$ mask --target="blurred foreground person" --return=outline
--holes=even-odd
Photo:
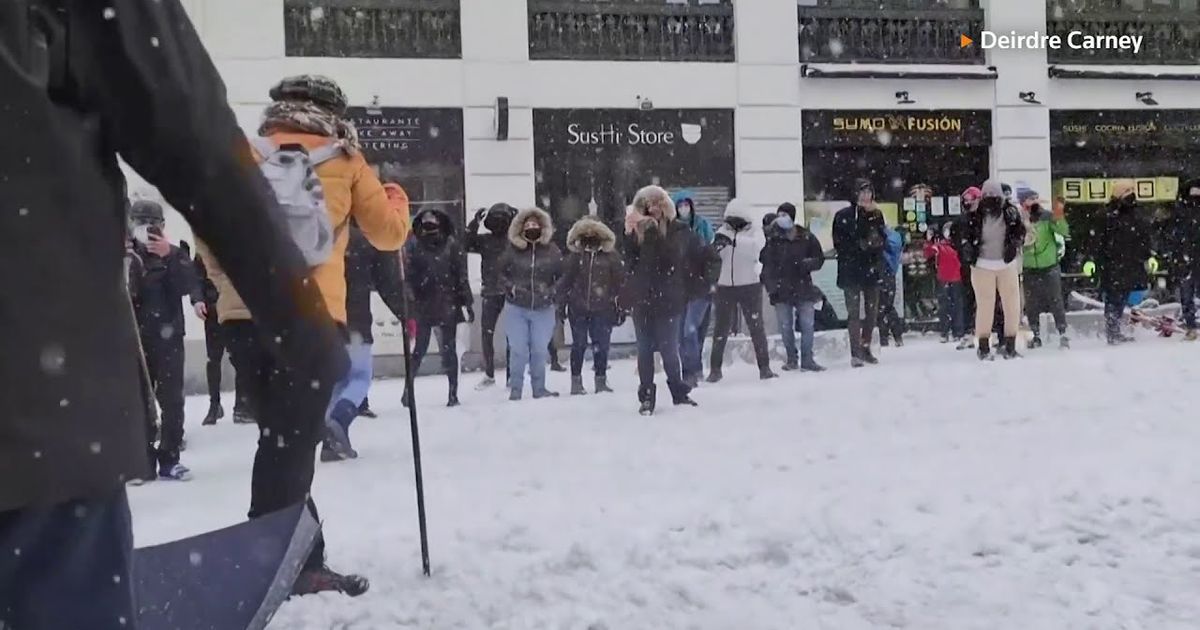
[[[225,89],[178,0],[108,0],[102,5],[81,0],[7,0],[0,4],[0,76],[6,112],[1,116],[0,211],[0,380],[7,387],[0,399],[0,627],[27,630],[127,630],[137,628],[138,611],[133,600],[131,517],[125,491],[126,481],[147,475],[145,422],[154,407],[138,348],[138,331],[125,286],[125,182],[117,161],[118,154],[161,192],[225,264],[231,283],[244,293],[281,372],[274,378],[286,393],[275,398],[275,412],[296,422],[319,421],[332,384],[346,370],[346,355],[297,247],[272,218],[274,208],[227,101]]]

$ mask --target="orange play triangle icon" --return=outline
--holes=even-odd
[[[960,37],[960,47],[964,48],[970,46],[974,44],[974,40],[968,36],[963,33]]]

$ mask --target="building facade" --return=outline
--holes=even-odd
[[[919,234],[957,211],[953,199],[967,185],[991,175],[1084,204],[1103,195],[1106,177],[1138,177],[1147,199],[1170,195],[1170,179],[1189,175],[1200,140],[1200,11],[1195,0],[438,0],[183,0],[227,83],[230,101],[247,131],[254,131],[271,85],[285,74],[318,73],[335,77],[358,107],[369,149],[405,168],[414,200],[444,205],[458,216],[499,201],[546,206],[564,224],[587,212],[615,220],[639,185],[699,188],[705,212],[716,213],[733,194],[766,211],[784,201],[805,202],[807,216],[818,232],[824,212],[848,199],[847,182],[857,176],[871,177],[897,224]],[[991,50],[960,46],[962,34],[978,40],[981,32],[1141,34],[1141,52],[1025,49]],[[911,202],[915,187],[932,193]]]

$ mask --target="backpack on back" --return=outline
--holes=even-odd
[[[332,254],[334,244],[339,232],[333,229],[320,180],[315,171],[316,166],[342,155],[343,148],[336,142],[309,152],[299,144],[287,144],[278,147],[268,138],[259,137],[251,140],[251,144],[263,159],[259,166],[278,202],[279,219],[302,254],[306,263],[314,268],[326,262]]]

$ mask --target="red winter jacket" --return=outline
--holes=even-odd
[[[961,264],[959,255],[952,245],[947,241],[927,242],[924,248],[924,255],[926,259],[936,259],[937,269],[937,278],[940,283],[947,283],[962,282]]]

